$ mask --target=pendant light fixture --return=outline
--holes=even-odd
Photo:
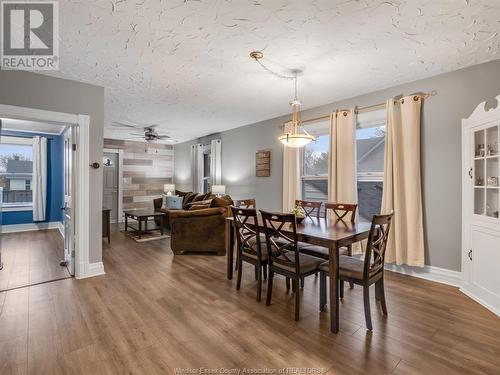
[[[299,71],[293,71],[293,76],[288,76],[277,73],[273,71],[263,64],[261,60],[263,57],[263,53],[259,51],[254,51],[250,53],[250,57],[253,59],[267,71],[272,74],[280,78],[294,81],[294,98],[290,103],[292,110],[292,119],[284,125],[284,134],[278,137],[279,141],[288,147],[297,148],[303,147],[312,141],[315,141],[315,137],[309,134],[304,128],[300,119],[300,109],[301,103],[298,98],[297,93],[297,78]]]

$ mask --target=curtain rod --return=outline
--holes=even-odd
[[[384,103],[380,103],[362,107],[355,106],[354,112],[355,114],[366,112],[377,109],[384,109],[386,106],[386,102],[382,102]],[[312,122],[328,119],[330,118],[330,114],[313,118],[300,121],[302,124]],[[434,90],[429,93],[417,94],[408,95],[411,96],[418,96],[424,99],[437,95],[437,91]],[[349,111],[352,109],[338,109],[339,112],[345,111]],[[283,128],[284,124],[279,127]]]

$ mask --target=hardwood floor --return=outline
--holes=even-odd
[[[251,268],[245,268],[241,291],[235,291],[235,280],[227,281],[225,273],[225,257],[199,256],[173,256],[168,247],[168,240],[138,243],[127,238],[113,226],[111,246],[103,243],[103,253],[106,275],[86,280],[71,279],[0,293],[0,373],[91,374],[157,374],[174,373],[176,368],[319,368],[329,374],[481,374],[498,374],[500,366],[500,319],[452,287],[387,272],[386,287],[389,316],[384,318],[372,299],[373,334],[365,331],[361,288],[347,289],[340,310],[341,331],[337,336],[329,332],[328,313],[319,313],[319,279],[309,278],[302,294],[301,321],[294,322],[294,296],[286,292],[284,279],[277,276],[271,307],[255,301],[256,285]]]
[[[63,238],[57,229],[27,232],[10,233],[2,234],[0,242],[2,253],[2,259],[4,267],[0,272],[0,291],[34,284],[51,280],[54,280],[70,276],[66,268],[59,265],[61,259],[64,259],[64,249]]]

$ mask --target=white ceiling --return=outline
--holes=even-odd
[[[248,55],[253,49],[263,50],[268,64],[285,74],[288,69],[299,68],[305,70],[299,81],[299,96],[308,108],[487,61],[500,58],[500,1],[495,0],[220,0],[60,0],[60,37],[61,71],[50,74],[100,85],[106,87],[105,120],[105,136],[122,137],[127,134],[111,128],[111,121],[130,121],[143,124],[157,123],[176,140],[183,141],[289,113],[288,101],[292,96],[292,83],[278,79],[262,70]]]

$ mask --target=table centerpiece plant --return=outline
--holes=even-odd
[[[289,212],[295,215],[297,223],[300,224],[305,219],[306,215],[305,211],[304,210],[301,206],[297,204],[297,205],[293,206],[295,207]]]

